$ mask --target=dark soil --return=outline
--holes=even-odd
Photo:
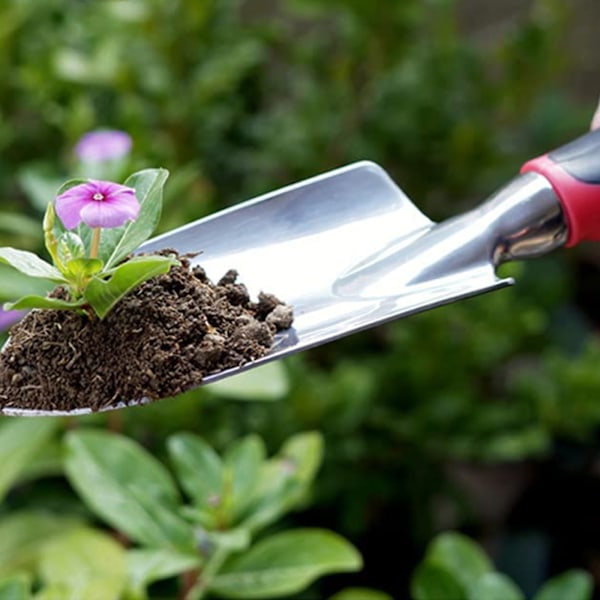
[[[68,411],[88,407],[94,410],[144,399],[153,400],[176,395],[199,384],[203,377],[263,357],[272,346],[275,332],[292,326],[292,309],[271,294],[261,293],[257,302],[251,301],[245,286],[237,281],[237,272],[230,271],[215,285],[209,280],[201,267],[190,268],[188,257],[179,257],[181,265],[143,284],[120,301],[103,321],[73,312],[48,310],[31,312],[10,331],[11,343],[0,355],[0,408]],[[66,291],[58,287],[52,294],[65,297]]]

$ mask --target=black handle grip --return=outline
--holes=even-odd
[[[567,144],[547,154],[551,160],[559,165],[570,175],[583,183],[594,184],[600,184],[600,129],[599,129],[586,134]]]

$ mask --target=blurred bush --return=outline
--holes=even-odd
[[[273,2],[230,0],[107,0],[100,2],[68,0],[5,0],[0,7],[0,199],[0,243],[33,248],[41,244],[34,227],[58,183],[68,174],[80,175],[72,149],[82,133],[104,127],[126,130],[134,139],[131,167],[163,166],[172,171],[161,228],[169,229],[232,203],[361,158],[380,161],[432,219],[441,219],[473,205],[515,174],[522,161],[572,137],[586,128],[591,107],[580,107],[561,86],[563,72],[573,63],[559,43],[571,17],[560,0],[534,0],[529,16],[488,46],[474,43],[459,33],[454,0],[380,0],[375,8],[362,0],[280,0]],[[534,263],[504,268],[520,283],[516,288],[457,304],[343,340],[287,361],[273,394],[272,372],[263,374],[264,403],[259,376],[247,398],[243,388],[197,390],[170,401],[113,416],[110,424],[160,454],[167,436],[192,428],[219,450],[251,431],[261,434],[271,452],[297,432],[318,429],[325,437],[327,450],[310,511],[287,518],[289,523],[330,527],[352,539],[366,558],[364,572],[321,588],[323,594],[353,584],[385,589],[397,597],[407,594],[409,575],[435,532],[448,526],[495,539],[498,561],[517,533],[533,529],[543,537],[541,556],[521,578],[534,577],[533,590],[552,572],[575,566],[590,568],[600,550],[599,537],[574,540],[569,559],[556,552],[556,519],[576,518],[559,507],[541,520],[520,499],[552,504],[551,491],[538,480],[551,469],[555,481],[587,481],[589,497],[598,498],[596,441],[600,416],[599,348],[593,315],[583,310],[578,293],[578,254],[559,254]],[[22,283],[2,271],[1,296],[12,296]],[[52,494],[43,485],[27,502],[44,504]],[[488,477],[500,463],[509,467],[499,481]],[[87,418],[92,425],[105,426],[105,416]],[[589,515],[591,530],[600,534],[600,525]],[[17,489],[14,503],[24,500]]]

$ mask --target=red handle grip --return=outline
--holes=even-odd
[[[556,150],[529,161],[523,165],[521,172],[536,172],[546,177],[553,187],[561,203],[568,229],[567,247],[571,247],[584,240],[600,241],[600,129],[587,134]]]

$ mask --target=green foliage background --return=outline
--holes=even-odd
[[[37,226],[45,204],[66,175],[81,176],[71,150],[83,132],[102,127],[124,129],[135,139],[129,168],[164,167],[171,171],[161,229],[167,230],[268,190],[365,157],[380,162],[429,216],[439,220],[475,204],[514,175],[523,161],[585,130],[592,107],[579,105],[564,88],[563,75],[574,63],[559,42],[572,19],[562,1],[536,0],[528,16],[491,44],[477,44],[461,34],[453,0],[380,0],[375,6],[362,0],[281,0],[271,3],[231,0],[108,0],[101,2],[66,0],[4,0],[0,12],[0,242],[38,250]],[[572,252],[505,269],[519,281],[516,288],[457,304],[344,340],[293,358],[244,386],[200,389],[176,399],[114,415],[70,420],[69,428],[85,424],[121,431],[161,456],[166,438],[185,429],[199,433],[219,451],[249,432],[259,433],[272,453],[297,432],[319,430],[325,439],[324,465],[315,482],[309,509],[286,519],[282,525],[326,526],[350,538],[363,554],[365,570],[311,588],[303,598],[321,598],[347,585],[366,585],[402,597],[409,592],[409,575],[436,531],[456,527],[490,543],[500,564],[509,551],[520,553],[527,568],[510,566],[527,592],[554,572],[570,567],[590,568],[591,556],[600,551],[600,528],[589,511],[582,523],[572,514],[585,509],[561,500],[564,489],[596,499],[600,494],[594,468],[600,420],[600,350],[589,300],[581,302],[583,253]],[[48,506],[68,516],[81,514],[81,504],[66,487],[57,462],[48,463],[33,482],[15,487],[4,502],[4,510]],[[11,300],[23,282],[2,269],[0,294]],[[529,504],[549,506],[544,520]],[[569,553],[557,551],[569,530]],[[532,530],[534,542],[522,540]]]

